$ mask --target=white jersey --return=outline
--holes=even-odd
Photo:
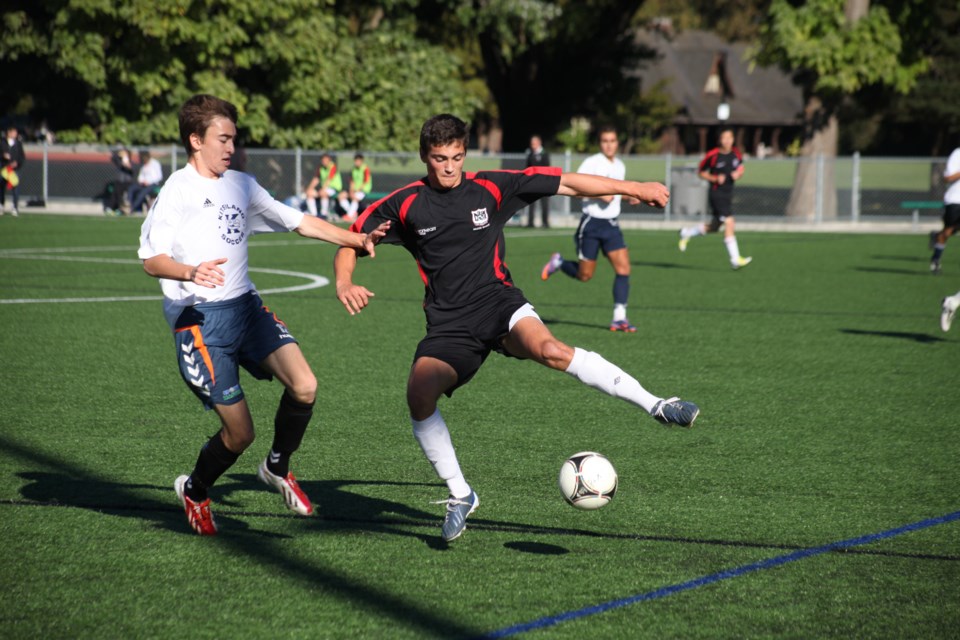
[[[578,169],[577,173],[596,175],[621,180],[625,179],[625,166],[619,158],[615,158],[611,161],[600,152],[585,159]],[[605,219],[614,219],[620,215],[621,196],[616,194],[611,202],[607,203],[595,198],[584,198],[582,204],[582,212],[594,218]]]
[[[944,204],[960,204],[960,179],[950,184],[944,195]],[[960,148],[956,148],[951,154],[948,159],[944,172],[945,177],[955,173],[960,172]]]
[[[183,281],[160,279],[164,300],[164,313],[172,328],[184,307],[206,302],[229,300],[256,290],[248,274],[248,239],[255,233],[290,231],[300,226],[304,214],[277,201],[250,176],[244,173],[228,170],[218,179],[203,178],[190,163],[168,178],[142,227],[138,255],[141,260],[164,254],[181,264],[194,265],[220,258],[228,259],[220,267],[225,273],[224,286],[209,288]]]

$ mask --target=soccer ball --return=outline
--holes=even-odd
[[[574,454],[562,464],[558,480],[560,491],[568,503],[577,508],[588,510],[599,509],[611,501],[617,491],[618,477],[613,466],[605,456],[595,452],[585,451]]]

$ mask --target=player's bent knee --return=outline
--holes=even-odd
[[[590,273],[578,272],[577,279],[582,282],[587,282],[591,280],[594,274]]]
[[[305,404],[310,404],[315,403],[317,387],[317,379],[312,375],[307,378],[294,381],[287,389],[288,394],[296,401]]]

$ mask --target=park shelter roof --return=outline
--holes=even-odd
[[[717,107],[723,98],[730,105],[729,125],[789,126],[798,124],[802,121],[803,98],[801,89],[793,83],[790,76],[779,68],[755,66],[751,72],[746,55],[749,45],[745,43],[727,43],[714,33],[689,29],[670,38],[660,31],[642,30],[637,33],[638,41],[656,52],[656,58],[643,62],[637,73],[641,78],[643,90],[647,90],[660,80],[666,80],[665,90],[680,109],[674,123],[713,125],[718,124]],[[716,74],[711,80],[711,71]]]

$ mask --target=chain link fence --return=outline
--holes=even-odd
[[[863,158],[857,155],[834,158],[746,158],[746,172],[734,189],[733,212],[740,218],[761,221],[790,221],[798,223],[925,220],[937,219],[941,216],[945,159],[893,158]],[[21,206],[45,206],[55,209],[58,203],[101,203],[118,173],[110,158],[116,150],[105,146],[27,145],[27,161],[19,172]],[[696,175],[700,157],[664,156],[623,156],[628,179],[664,182],[671,190],[671,202],[664,211],[640,205],[623,204],[623,218],[687,222],[708,217],[707,184]],[[317,170],[322,152],[313,150],[244,149],[234,157],[233,168],[249,172],[279,200],[300,195]],[[423,177],[425,169],[417,153],[367,152],[363,153],[373,175],[373,196],[381,196]],[[483,154],[477,152],[467,155],[467,171],[524,168],[524,154]],[[165,178],[185,163],[185,152],[177,145],[148,147],[151,155],[163,164]],[[811,175],[805,206],[794,216],[787,215],[796,176],[804,171]],[[587,154],[553,153],[552,164],[575,172]],[[551,212],[577,215],[578,205],[569,198],[552,198]],[[340,151],[332,154],[346,181],[353,164],[353,151]],[[135,178],[139,149],[133,150]]]

